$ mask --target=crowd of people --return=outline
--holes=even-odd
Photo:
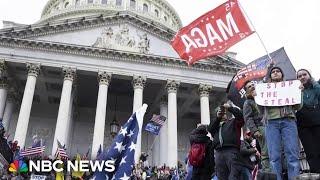
[[[320,173],[320,143],[313,143],[320,138],[320,82],[315,81],[308,70],[304,69],[299,69],[296,75],[301,84],[299,88],[302,92],[302,103],[293,105],[283,106],[266,106],[258,105],[255,101],[256,92],[255,87],[255,82],[249,81],[245,83],[246,99],[243,105],[242,109],[236,106],[230,101],[224,102],[221,106],[216,109],[216,118],[212,120],[209,125],[203,125],[199,124],[197,128],[192,131],[190,135],[190,140],[191,148],[188,156],[189,160],[188,165],[192,168],[188,168],[187,179],[198,180],[205,180],[213,178],[218,178],[219,180],[260,179],[275,179],[279,180],[286,179],[292,180],[302,173],[299,160],[300,152],[300,140],[305,151],[307,161],[309,164],[311,173]],[[283,70],[271,63],[264,81],[266,83],[276,83],[285,81]]]
[[[213,179],[226,180],[275,179],[279,180],[286,179],[292,180],[301,173],[301,169],[299,159],[301,143],[306,154],[306,158],[309,164],[311,173],[320,173],[320,143],[313,143],[320,138],[320,81],[315,81],[308,70],[304,69],[297,70],[297,78],[301,83],[300,88],[302,92],[302,103],[300,104],[285,106],[264,106],[258,105],[255,101],[256,92],[254,82],[249,81],[245,83],[244,88],[246,92],[246,99],[243,105],[242,109],[236,106],[230,101],[225,102],[215,109],[216,118],[212,119],[209,125],[204,125],[200,124],[190,133],[190,141],[191,147],[185,163],[185,168],[180,162],[178,167],[171,168],[164,165],[160,167],[150,166],[147,162],[147,155],[143,152],[139,162],[133,169],[130,179],[134,180],[147,179],[165,179],[174,180],[178,179],[195,180],[208,180]],[[275,83],[284,81],[284,74],[281,68],[270,64],[266,78],[263,80],[268,83]],[[0,171],[0,179],[26,179],[30,178],[31,174],[11,174],[6,171]],[[14,158],[19,155],[20,149],[16,141],[7,143]],[[93,172],[83,173],[82,179],[88,179],[92,178]],[[46,174],[47,179],[55,179],[56,175],[53,171]],[[1,139],[5,140],[4,129],[0,127]],[[67,179],[79,179],[69,174]],[[42,159],[45,157],[33,157]]]

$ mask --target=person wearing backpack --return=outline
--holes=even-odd
[[[213,121],[211,121],[208,127],[208,131],[213,135],[213,144],[217,146],[215,146],[215,160],[216,170],[217,176],[219,180],[238,180],[240,175],[240,171],[241,167],[240,168],[238,163],[240,154],[239,155],[240,148],[240,144],[241,128],[244,124],[243,115],[239,108],[235,107],[230,103],[226,103],[220,106],[217,110],[217,118]],[[230,112],[233,116],[231,118]],[[229,112],[227,117],[227,111]]]
[[[211,177],[214,171],[214,151],[213,147],[212,142],[208,136],[206,135],[208,134],[207,127],[206,125],[200,125],[190,133],[190,141],[191,147],[188,155],[188,159],[189,163],[193,166],[192,175],[192,180],[207,180],[211,179]]]

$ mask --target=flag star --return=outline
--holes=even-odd
[[[212,19],[214,19],[214,16],[211,16]]]
[[[124,137],[127,133],[127,127],[123,128],[122,127],[119,133],[120,135],[121,133]]]
[[[127,136],[130,137],[133,135],[134,135],[134,133],[131,129],[130,132]]]
[[[204,21],[205,20],[201,20],[202,24]]]
[[[206,52],[206,50],[203,50],[203,52]]]
[[[120,166],[125,163],[126,163],[126,160],[127,156],[125,156],[121,159]]]
[[[112,157],[111,156],[110,160],[115,162],[117,159],[116,159]]]
[[[206,20],[209,21],[209,18],[207,16]]]
[[[211,49],[208,49],[209,52],[211,52]]]
[[[126,145],[123,145],[121,148],[121,153],[124,149],[125,150]]]
[[[216,48],[213,48],[213,50],[216,50]]]
[[[119,179],[122,180],[129,180],[130,178],[130,176],[127,176],[125,172],[124,175],[124,176]]]
[[[122,150],[122,146],[123,148],[122,143],[123,142],[118,143],[117,141],[116,144],[114,148],[114,149],[118,149],[119,154]]]
[[[131,153],[131,151],[136,149],[136,143],[135,145],[132,141],[130,146],[129,147]]]
[[[219,48],[222,48],[222,46],[219,46]]]

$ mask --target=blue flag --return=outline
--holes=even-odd
[[[104,158],[104,160],[115,160],[115,171],[111,173],[103,172],[96,172],[94,175],[94,179],[98,180],[113,179],[128,179],[130,178],[135,161],[134,162],[134,157],[139,127],[136,115],[136,113],[134,113],[124,125],[114,139],[112,144],[108,152]]]
[[[161,127],[161,126],[153,122],[149,122],[145,127],[145,130],[151,132],[153,134],[158,135],[160,131]]]

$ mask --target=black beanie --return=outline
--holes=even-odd
[[[269,72],[269,77],[271,81],[271,72],[275,69],[279,69],[282,75],[282,79],[284,79],[284,74],[281,68],[277,66],[275,66],[271,68]]]

